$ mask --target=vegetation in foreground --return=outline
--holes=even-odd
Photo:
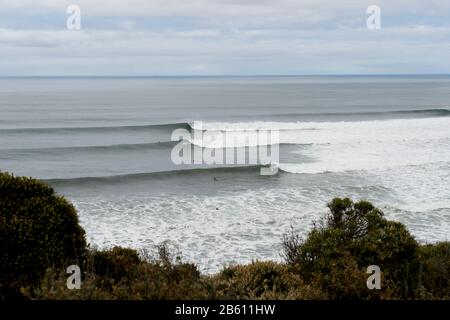
[[[117,247],[102,251],[91,249],[86,244],[84,231],[79,225],[75,210],[71,204],[56,194],[52,188],[34,179],[13,176],[7,173],[0,173],[0,300],[35,299],[450,299],[450,242],[420,246],[401,223],[386,220],[382,212],[365,200],[355,203],[348,199],[334,199],[328,205],[329,211],[322,220],[316,223],[305,240],[292,231],[284,236],[282,253],[285,262],[258,261],[245,265],[237,265],[224,268],[220,273],[210,276],[200,274],[196,265],[184,262],[170,254],[165,246],[160,246],[158,257],[154,258],[131,249]],[[66,267],[74,264],[80,266],[82,273],[82,285],[80,290],[68,290]],[[378,265],[382,271],[381,290],[369,290],[366,285],[368,276],[366,272],[368,265]]]

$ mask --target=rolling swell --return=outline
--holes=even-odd
[[[284,116],[299,116],[303,115],[312,116],[362,116],[369,115],[367,116],[387,115],[385,116],[394,115],[409,115],[416,116],[420,119],[420,116],[434,117],[446,116],[450,116],[450,109],[442,108],[437,108],[433,109],[427,109],[409,110],[387,111],[360,112],[352,112],[334,113],[330,112],[326,113],[294,113],[278,114]]]
[[[170,150],[176,145],[182,141],[180,140],[176,141],[166,141],[146,143],[128,144],[121,144],[89,146],[58,147],[42,148],[28,148],[0,149],[3,156],[7,155],[30,154],[42,154],[46,155],[55,154],[63,155],[68,154],[88,154],[105,153],[128,152],[151,151],[166,150]],[[227,148],[226,146],[214,147],[203,146],[193,141],[183,140],[193,146],[205,149],[223,149]],[[289,146],[299,145],[301,144],[287,143],[278,143],[279,146]],[[258,146],[238,146],[235,148],[255,148]],[[303,144],[307,146],[312,144]]]
[[[53,186],[70,185],[90,185],[117,183],[127,183],[135,181],[144,181],[154,179],[164,179],[172,177],[172,178],[187,177],[194,175],[205,175],[209,176],[213,174],[226,173],[236,173],[240,174],[245,173],[252,173],[259,174],[260,165],[250,165],[248,166],[218,167],[210,168],[195,168],[180,170],[162,171],[119,175],[92,177],[84,177],[56,179],[43,179],[43,181]]]
[[[134,144],[122,144],[110,145],[88,146],[61,147],[49,148],[34,148],[12,149],[3,149],[1,153],[7,153],[11,154],[16,153],[30,153],[37,154],[41,153],[46,154],[62,153],[60,154],[77,153],[90,153],[109,152],[132,151],[150,150],[159,149],[163,149],[172,148],[179,141],[165,141],[161,142],[148,143]]]
[[[0,133],[16,133],[18,134],[23,133],[46,134],[58,134],[65,133],[69,134],[78,133],[104,133],[126,131],[140,132],[141,131],[145,132],[155,130],[174,130],[180,128],[190,129],[190,125],[187,123],[172,123],[168,124],[142,125],[120,126],[109,126],[87,127],[66,127],[26,128],[0,129]]]

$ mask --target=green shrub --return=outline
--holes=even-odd
[[[205,299],[211,296],[208,290],[211,286],[208,277],[202,277],[196,266],[188,263],[182,263],[179,259],[175,262],[165,249],[159,252],[165,254],[154,260],[140,258],[135,250],[116,247],[109,250],[92,252],[88,255],[87,270],[80,290],[69,290],[66,286],[67,275],[62,271],[48,270],[39,287],[25,291],[27,298],[50,299],[104,299],[137,300],[146,299],[150,300],[165,299]]]
[[[388,221],[383,219],[379,223],[368,235],[359,241],[352,244],[350,250],[357,260],[360,266],[377,265],[380,267],[383,274],[383,286],[385,290],[389,291],[398,298],[414,298],[419,285],[420,271],[419,245],[406,229],[403,224],[396,222]]]
[[[305,282],[323,291],[325,295],[326,299],[342,299],[367,298],[370,294],[365,285],[366,277],[365,270],[359,266],[357,261],[342,243],[345,236],[343,231],[339,229],[325,228],[315,228],[310,233],[307,239],[301,242],[295,251],[296,258],[291,261],[292,271],[299,274]],[[285,238],[285,243],[289,242],[289,239]],[[291,257],[295,257],[295,255],[291,253]]]
[[[402,224],[389,221],[383,218],[383,213],[364,200],[355,204],[348,198],[342,199],[336,198],[328,206],[330,210],[324,222],[315,226],[304,241],[295,235],[286,235],[283,242],[285,258],[307,282],[313,281],[333,299],[364,298],[384,297],[385,294],[394,295],[399,298],[408,298],[413,297],[418,286],[419,274],[419,245]],[[379,265],[383,275],[383,286],[381,291],[369,291],[365,286],[365,269],[371,265]]]
[[[86,244],[84,230],[79,226],[76,212],[73,206],[62,197],[58,196],[51,187],[35,179],[22,177],[15,177],[7,173],[0,173],[0,294],[3,299],[10,298],[17,295],[21,287],[37,285],[48,267],[59,268],[71,264],[81,265],[85,256]]]
[[[434,298],[445,299],[450,299],[450,242],[445,242],[432,245],[426,245],[421,247],[421,259],[422,263],[421,268],[421,274],[420,283]]]
[[[281,264],[269,261],[264,262],[253,262],[247,265],[238,265],[225,268],[224,270],[213,278],[215,297],[223,299],[321,299],[325,297],[322,292],[304,283],[298,275],[290,272],[288,265]]]
[[[92,258],[88,260],[93,262],[92,263],[93,270],[96,275],[107,278],[111,278],[118,281],[125,277],[129,276],[137,271],[136,269],[141,261],[136,250],[125,248],[115,247],[110,250],[92,252]]]

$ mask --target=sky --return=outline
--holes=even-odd
[[[339,74],[450,74],[450,0],[388,0],[384,1],[364,0],[125,0],[0,0],[0,76],[158,76],[235,75],[316,75]],[[368,30],[366,23],[369,16],[366,11],[370,5],[377,5],[381,10],[381,30]],[[81,30],[67,30],[68,5],[77,5],[81,11]]]

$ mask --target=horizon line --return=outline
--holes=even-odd
[[[368,76],[372,77],[393,76],[450,76],[450,73],[419,73],[377,74],[373,74],[367,73],[369,74],[261,74],[257,75],[253,74],[243,75],[223,75],[219,74],[213,75],[10,75],[0,76],[0,77],[5,79],[10,78],[216,78],[261,77],[347,77]]]

